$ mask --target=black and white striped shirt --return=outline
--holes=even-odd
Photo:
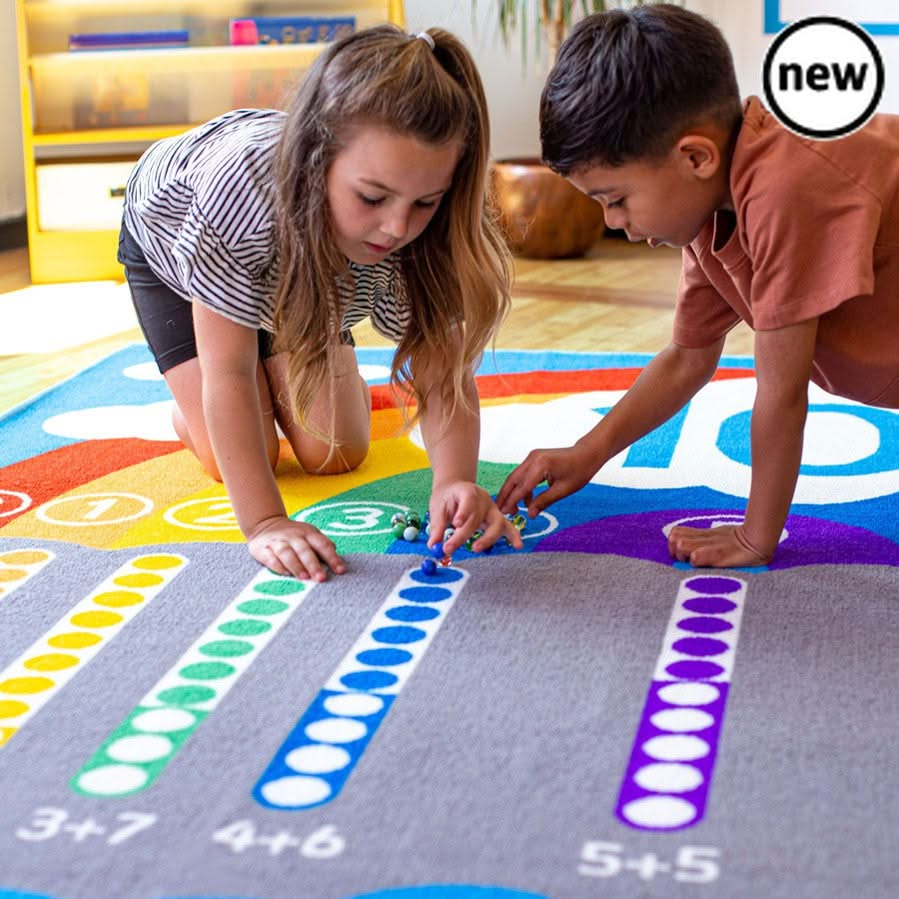
[[[273,160],[285,116],[280,110],[235,110],[181,135],[158,141],[143,155],[130,176],[126,190],[124,221],[156,275],[172,290],[189,300],[195,299],[241,325],[273,331],[274,301],[278,272],[274,209]],[[389,258],[375,265],[364,266],[349,262],[354,279],[342,279],[337,285],[344,314],[341,328],[347,329],[370,315],[373,327],[383,336],[399,342],[411,318],[398,259]]]

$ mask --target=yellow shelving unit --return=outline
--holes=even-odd
[[[174,135],[236,107],[279,105],[291,83],[299,79],[325,45],[318,43],[287,43],[246,46],[228,45],[229,19],[253,16],[353,16],[357,29],[388,21],[405,27],[404,0],[15,0],[25,170],[26,206],[31,277],[34,282],[116,279],[123,275],[115,257],[124,178],[141,152],[155,140]],[[187,30],[189,46],[176,48],[69,52],[69,34],[155,31]]]

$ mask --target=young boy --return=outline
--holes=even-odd
[[[653,359],[615,407],[571,448],[535,450],[508,477],[496,500],[505,512],[524,499],[532,517],[555,501],[583,487],[608,460],[678,412],[715,373],[727,332],[742,319],[754,329],[757,390],[751,421],[752,484],[742,525],[709,529],[675,527],[668,538],[671,556],[696,566],[737,567],[767,564],[775,552],[798,479],[810,380],[830,392],[871,405],[899,408],[899,116],[878,115],[856,133],[833,141],[804,140],[782,127],[753,97],[741,107],[731,54],[719,30],[703,17],[672,5],[653,5],[592,16],[581,23],[563,45],[543,92],[540,113],[544,162],[603,205],[609,226],[626,232],[629,239],[684,248],[672,342]],[[549,487],[535,498],[532,490],[545,479]]]

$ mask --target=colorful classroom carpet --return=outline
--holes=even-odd
[[[775,563],[765,570],[693,570],[668,559],[665,534],[677,521],[709,526],[740,519],[749,485],[748,423],[755,385],[749,360],[725,359],[715,379],[680,415],[609,463],[589,486],[528,523],[522,552],[458,553],[454,566],[429,579],[419,568],[426,544],[394,539],[389,518],[400,508],[426,509],[430,477],[417,436],[403,437],[385,382],[387,350],[358,351],[374,397],[372,451],[358,472],[310,479],[283,458],[278,476],[289,511],[333,536],[351,572],[318,586],[268,574],[247,555],[225,494],[173,440],[167,392],[142,345],[131,346],[0,418],[0,897],[67,899],[579,899],[583,897],[892,897],[899,896],[896,684],[899,599],[899,414],[848,403],[813,390],[801,478]],[[609,409],[647,360],[641,356],[502,352],[484,363],[481,482],[493,492],[531,446],[569,444]]]

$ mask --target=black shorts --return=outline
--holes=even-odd
[[[192,303],[176,293],[159,279],[152,270],[139,245],[123,223],[121,227],[117,258],[123,266],[140,327],[157,363],[160,373],[164,373],[179,364],[196,357],[197,353],[192,313]],[[274,334],[263,329],[258,329],[259,358],[264,361],[273,355]],[[356,346],[349,328],[339,334],[341,344]]]
[[[197,352],[192,313],[192,303],[176,293],[159,279],[149,265],[141,248],[123,223],[121,227],[117,258],[124,267],[133,303],[142,332],[153,354],[161,373],[197,356]],[[263,329],[258,329],[259,357],[264,360],[273,355],[273,334]]]

